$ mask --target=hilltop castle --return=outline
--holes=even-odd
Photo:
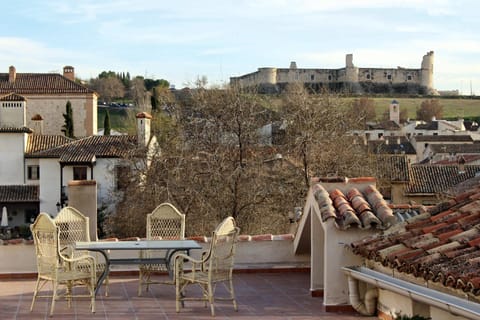
[[[261,93],[277,93],[282,91],[288,83],[302,82],[308,87],[316,91],[324,87],[334,91],[344,91],[352,93],[370,93],[421,94],[436,94],[433,84],[433,72],[434,52],[430,51],[423,57],[420,69],[398,67],[394,68],[358,68],[353,63],[353,54],[346,54],[346,67],[338,69],[307,69],[297,68],[296,62],[291,62],[290,68],[276,68],[268,67],[260,68],[255,72],[236,77],[230,77],[230,84],[244,88],[257,87]]]

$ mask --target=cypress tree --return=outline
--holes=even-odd
[[[111,130],[110,119],[109,112],[110,111],[106,110],[104,121],[104,136],[108,136],[111,134]]]
[[[66,106],[66,112],[63,116],[65,121],[65,123],[62,128],[63,133],[64,131],[65,136],[70,138],[74,138],[74,134],[73,117],[73,113],[71,103],[70,101],[67,101]]]

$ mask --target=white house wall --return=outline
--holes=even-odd
[[[39,159],[40,169],[40,212],[46,212],[54,216],[57,214],[56,204],[60,199],[60,166],[57,159]]]
[[[97,184],[97,204],[99,209],[104,205],[109,205],[115,202],[116,190],[116,180],[115,167],[123,162],[121,159],[97,159],[97,162],[94,168],[94,178]]]
[[[5,185],[20,185],[24,184],[24,160],[23,156],[25,148],[25,134],[21,133],[3,133],[0,142],[0,154],[2,155],[0,158],[0,184]]]

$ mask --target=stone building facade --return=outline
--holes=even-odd
[[[62,127],[65,122],[63,115],[66,111],[66,105],[69,100],[72,106],[74,130],[75,136],[80,137],[95,135],[97,132],[97,94],[93,91],[75,81],[74,68],[66,65],[63,69],[63,74],[51,73],[17,73],[15,66],[9,66],[9,73],[0,73],[0,98],[13,93],[24,97],[27,102],[25,111],[26,126],[37,130],[34,134],[44,134],[55,135],[62,134]],[[9,107],[9,117],[22,108]],[[43,132],[37,132],[40,127]],[[7,113],[2,113],[1,116],[7,115]]]
[[[338,69],[313,69],[297,68],[296,62],[291,62],[290,68],[276,68],[270,67],[260,68],[255,72],[236,77],[230,77],[230,84],[242,87],[257,87],[260,92],[267,93],[281,92],[287,84],[298,82],[303,83],[313,90],[317,91],[324,87],[337,91],[347,91],[353,93],[376,93],[435,94],[433,78],[434,51],[429,51],[423,57],[420,68],[361,68],[353,65],[353,54],[346,54],[346,67]]]

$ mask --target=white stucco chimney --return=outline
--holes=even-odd
[[[74,67],[70,66],[64,66],[63,71],[63,76],[68,79],[72,81],[75,81]]]
[[[41,115],[39,114],[35,114],[31,119],[33,123],[33,134],[36,135],[43,135],[43,119]]]
[[[137,137],[139,146],[143,146],[143,147],[147,146],[150,139],[150,124],[152,117],[149,113],[145,112],[141,112],[136,114],[137,122]]]
[[[15,82],[16,78],[16,70],[14,66],[10,66],[9,69],[9,82],[11,83]]]

